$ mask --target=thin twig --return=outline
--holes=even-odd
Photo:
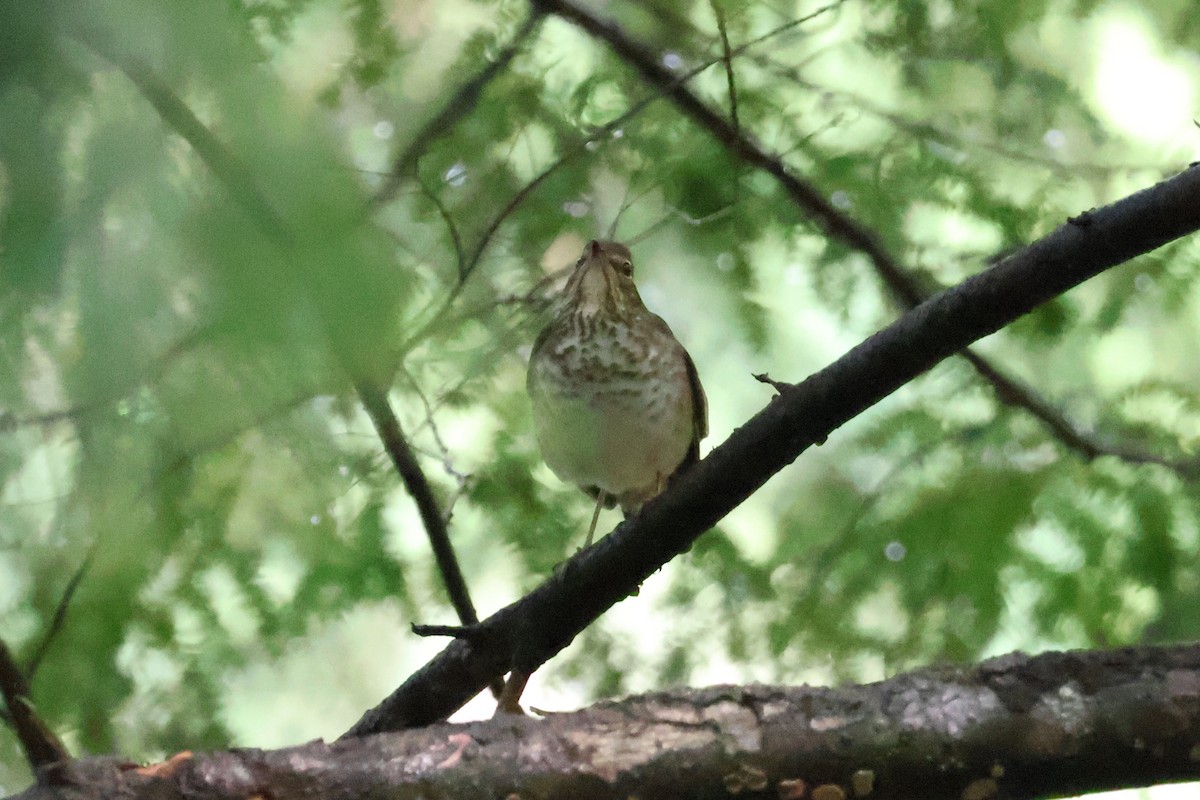
[[[28,680],[17,665],[5,642],[0,639],[0,694],[4,698],[8,713],[8,721],[15,733],[33,772],[39,784],[57,785],[65,782],[64,768],[71,759],[68,751],[46,723],[41,719],[31,701]]]
[[[462,282],[466,265],[462,239],[457,226],[452,216],[440,198],[426,182],[417,174],[417,181],[423,193],[430,201],[444,221],[455,253],[458,279]]]
[[[66,615],[74,595],[91,564],[95,546],[94,543],[89,549],[80,565],[73,574],[64,590],[56,607],[49,627],[30,660],[25,672],[29,682],[33,681],[42,662],[50,647],[65,623]]]
[[[781,394],[786,390],[795,385],[790,383],[774,380],[770,375],[765,373],[755,373],[751,376],[757,381],[771,386],[777,393]]]
[[[594,129],[589,136],[567,149],[559,159],[552,163],[514,194],[502,210],[491,219],[467,257],[460,279],[438,305],[436,312],[397,348],[400,358],[437,327],[445,312],[454,302],[463,290],[467,281],[475,271],[488,247],[502,225],[524,202],[538,188],[559,170],[587,151],[590,143],[605,143],[611,140],[607,135],[627,124],[664,96],[665,92],[657,91],[633,105],[617,117]],[[834,11],[847,0],[836,0],[802,17],[790,21],[738,46],[731,51],[731,57],[736,57],[797,27]],[[722,61],[719,57],[707,61],[678,76],[672,76],[672,82],[683,84]]]
[[[477,639],[488,636],[488,632],[479,628],[478,624],[471,626],[452,626],[412,624],[411,629],[414,634],[421,637],[448,637],[458,639]]]
[[[817,188],[795,175],[785,164],[723,118],[686,87],[641,44],[627,37],[619,27],[594,15],[572,0],[531,0],[537,8],[571,22],[589,34],[605,42],[615,54],[676,105],[683,112],[738,157],[773,176],[796,205],[818,223],[828,235],[868,257],[884,284],[909,309],[917,306],[928,297],[900,263],[886,250],[876,233],[836,208]],[[1039,420],[1059,442],[1088,461],[1103,454],[1136,463],[1156,463],[1176,471],[1182,477],[1190,479],[1200,475],[1200,461],[1172,459],[1102,443],[1078,430],[1060,411],[1031,388],[967,348],[963,354],[981,376],[993,386],[1004,403],[1022,407]]]
[[[425,124],[404,149],[394,158],[386,178],[372,198],[372,205],[376,207],[385,205],[393,199],[416,165],[417,161],[434,140],[444,135],[474,108],[486,86],[505,70],[527,40],[536,30],[544,15],[536,11],[527,18],[508,45],[498,54],[496,58],[460,88],[440,111]]]
[[[722,0],[710,0],[710,4],[716,19],[722,50],[722,61],[725,71],[730,110],[730,119],[735,130],[740,130],[738,111],[736,85],[732,62],[732,56],[724,11],[720,4]]]
[[[446,520],[441,511],[430,484],[407,441],[385,393],[373,385],[359,381],[356,385],[360,397],[392,462],[417,506],[420,517],[425,528],[449,597],[461,622],[467,627],[478,624],[479,619],[450,540]],[[498,698],[504,682],[497,678],[490,683],[493,694]]]
[[[453,496],[446,502],[443,517],[448,524],[452,517],[453,508],[458,499],[465,494],[471,479],[471,475],[460,471],[454,466],[450,452],[436,423],[433,405],[424,391],[414,377],[406,369],[402,371],[413,392],[421,403],[425,413],[425,421],[413,431],[414,436],[427,426],[437,451],[436,456],[441,463],[444,472],[456,482],[457,489]]]

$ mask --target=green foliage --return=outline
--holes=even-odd
[[[555,275],[593,235],[633,240],[642,295],[690,348],[709,396],[714,446],[770,397],[750,372],[798,381],[894,317],[898,306],[864,258],[824,231],[766,175],[747,166],[602,46],[561,20],[545,20],[464,116],[428,137],[394,200],[376,205],[373,192],[429,119],[508,45],[527,13],[517,0],[384,3],[377,0],[230,0],[224,4],[63,0],[39,5],[0,0],[0,635],[28,662],[45,642],[73,573],[88,564],[33,680],[38,708],[75,748],[149,757],[184,748],[260,743],[257,722],[238,715],[236,685],[254,671],[317,661],[337,665],[339,685],[277,684],[278,706],[303,706],[316,694],[379,697],[429,652],[406,625],[453,620],[417,516],[353,391],[351,377],[390,381],[392,402],[443,507],[481,614],[516,598],[582,543],[591,503],[541,465],[524,395],[524,357],[546,315]],[[890,398],[805,456],[583,636],[533,682],[571,705],[607,693],[715,680],[868,679],[931,660],[970,660],[1009,649],[1132,643],[1200,636],[1196,479],[1160,465],[1085,459],[959,363],[950,362]],[[685,84],[873,233],[921,287],[951,286],[1080,212],[1126,194],[1189,162],[1190,123],[1138,135],[1136,99],[1091,81],[1100,65],[1128,54],[1098,50],[1102,25],[1141,33],[1151,56],[1182,71],[1192,95],[1163,97],[1166,110],[1195,95],[1197,17],[1177,3],[970,2],[842,4],[742,52],[735,49],[818,7],[721,2],[737,98],[730,95],[712,3],[609,3],[603,9],[679,73],[710,64]],[[1097,441],[1182,462],[1197,456],[1196,243],[1184,240],[1114,271],[1040,309],[980,347]],[[395,615],[389,627],[334,651],[324,637],[367,608]],[[0,735],[0,791],[23,781],[16,750]],[[336,735],[353,721],[313,714],[295,738]],[[395,642],[401,664],[375,657]]]

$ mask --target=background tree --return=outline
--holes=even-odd
[[[1176,4],[924,4],[612,3],[597,13],[560,3],[283,2],[169,5],[0,2],[0,365],[0,471],[0,633],[30,674],[38,709],[74,750],[159,758],[181,748],[285,744],[340,733],[441,645],[409,635],[407,624],[455,621],[425,534],[444,513],[476,606],[489,612],[531,588],[578,545],[591,508],[538,459],[523,388],[524,360],[557,275],[590,237],[609,230],[635,245],[642,294],[692,351],[709,394],[714,445],[771,398],[750,372],[799,381],[940,287],[954,284],[1075,214],[1155,182],[1194,158],[1198,19]],[[926,662],[969,661],[1011,650],[1197,640],[1197,442],[1195,242],[1185,238],[1054,301],[984,343],[975,361],[952,359],[861,416],[754,496],[536,675],[533,703],[558,708],[617,693],[709,682],[871,680]],[[28,780],[14,741],[5,737],[0,788],[16,789]],[[387,424],[374,386],[387,385],[400,422],[385,447]],[[414,466],[433,484],[422,506],[412,502]]]

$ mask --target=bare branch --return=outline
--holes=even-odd
[[[417,180],[424,194],[431,202],[445,223],[455,254],[458,278],[460,283],[464,278],[466,264],[462,239],[455,220],[441,199],[418,174]]]
[[[732,61],[732,53],[728,36],[724,11],[720,4],[721,0],[710,0],[710,5],[716,18],[722,49],[722,63],[725,71],[729,101],[730,118],[734,129],[739,131],[740,127],[738,116],[736,85]]]
[[[1090,214],[1088,226],[1068,224],[958,285],[931,298],[799,385],[783,386],[780,394],[641,511],[599,542],[574,556],[529,594],[479,624],[495,634],[480,642],[455,640],[346,733],[347,737],[430,724],[449,715],[496,677],[514,666],[529,674],[563,648],[612,605],[636,592],[643,582],[811,446],[823,441],[831,432],[944,359],[1102,271],[1200,229],[1200,168],[1195,168]]]
[[[89,549],[83,560],[68,582],[56,607],[50,625],[30,660],[26,672],[29,682],[33,681],[42,662],[50,647],[65,623],[66,615],[75,592],[90,566],[95,544]]]
[[[766,372],[753,374],[752,377],[757,381],[771,386],[777,393],[781,393],[786,390],[794,386],[794,384],[778,381],[770,377]]]
[[[5,642],[0,639],[0,694],[4,698],[8,713],[8,721],[14,730],[34,774],[39,784],[61,784],[63,780],[63,769],[70,760],[70,756],[64,745],[40,717],[32,703],[27,679],[15,662]]]
[[[451,603],[464,626],[476,625],[479,620],[451,542],[446,521],[435,498],[431,487],[400,427],[399,422],[384,392],[365,382],[358,382],[356,386],[360,397],[375,426],[381,441],[417,507]],[[497,675],[491,686],[493,693],[498,697],[503,685]]]
[[[414,436],[427,426],[437,451],[436,456],[441,462],[443,471],[455,481],[457,487],[454,495],[446,502],[443,517],[448,523],[452,517],[453,508],[458,499],[465,494],[472,476],[455,468],[449,449],[445,443],[435,419],[434,405],[412,375],[405,371],[404,375],[414,393],[421,403],[425,413],[425,420],[414,430]]]
[[[646,82],[657,88],[681,110],[737,156],[773,176],[796,205],[817,222],[827,234],[868,257],[878,275],[893,294],[911,310],[928,297],[917,282],[887,250],[874,232],[836,208],[820,191],[791,172],[784,163],[706,105],[655,58],[643,45],[628,38],[615,24],[599,18],[573,0],[532,0],[535,7],[571,22],[608,45],[617,56],[636,70]],[[1040,421],[1058,441],[1087,460],[1106,454],[1135,463],[1156,463],[1172,469],[1187,479],[1200,475],[1200,460],[1174,460],[1141,452],[1136,449],[1110,445],[1096,441],[1077,429],[1060,410],[1040,396],[1036,391],[969,349],[963,354],[981,376],[991,383],[1004,403],[1022,407]]]
[[[387,176],[372,199],[372,204],[377,207],[385,205],[393,199],[416,165],[417,161],[435,139],[446,134],[455,124],[473,110],[486,86],[507,68],[527,40],[536,30],[543,17],[542,13],[536,11],[529,15],[509,44],[498,54],[496,58],[459,89],[445,106],[423,126],[406,148],[395,157]]]

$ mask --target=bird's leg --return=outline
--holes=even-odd
[[[505,714],[524,715],[524,712],[519,703],[521,696],[530,677],[529,673],[513,668],[500,694],[494,718]]]
[[[593,540],[594,534],[597,524],[599,514],[607,498],[607,494],[602,490],[598,490],[597,501],[591,521],[591,522],[584,546],[585,549],[591,545]]]

